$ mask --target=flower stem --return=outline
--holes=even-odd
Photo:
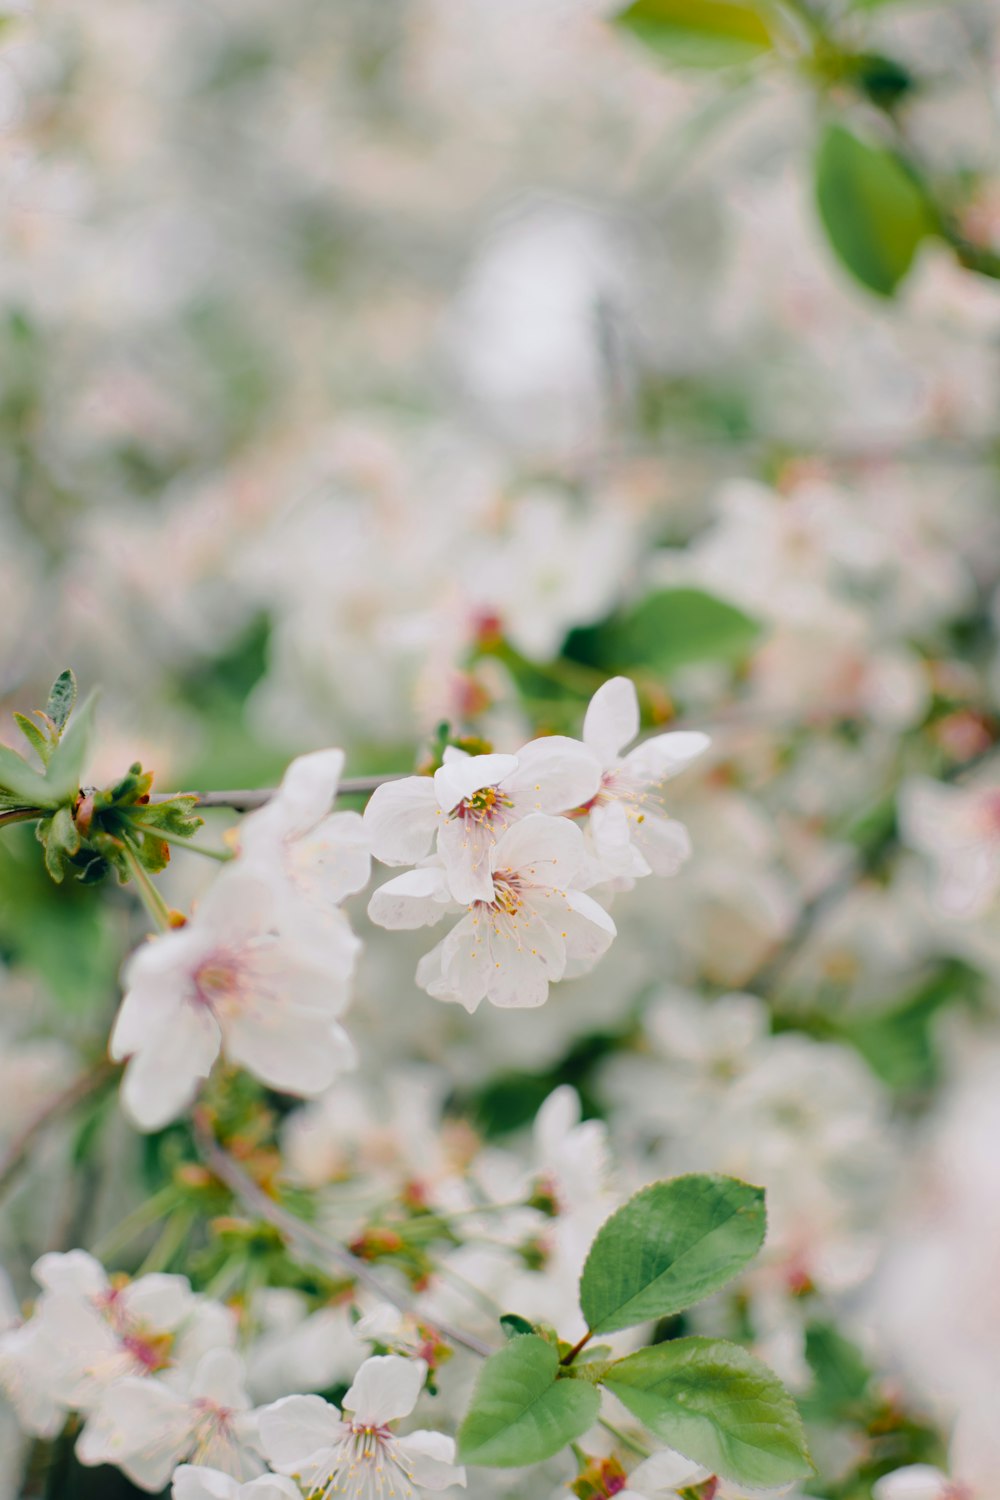
[[[131,847],[126,845],[125,852],[139,895],[148,913],[159,930],[165,932],[171,930],[173,925],[169,908]]]
[[[601,1416],[599,1420],[599,1425],[620,1443],[643,1458],[651,1457],[651,1450],[647,1445],[632,1437]]]
[[[166,832],[160,828],[150,829],[150,836],[168,843],[222,863],[231,861],[235,856],[231,851],[203,845],[179,835]]]

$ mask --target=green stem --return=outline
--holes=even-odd
[[[156,888],[131,846],[125,845],[125,852],[139,895],[148,913],[158,928],[165,932],[173,928],[170,911],[160,893]]]
[[[593,1336],[592,1332],[589,1328],[582,1337],[569,1351],[560,1362],[562,1366],[567,1367],[573,1364],[576,1358]]]
[[[203,845],[179,835],[167,832],[159,828],[149,828],[148,833],[151,838],[160,840],[222,863],[228,862],[236,856],[231,851]]]
[[[162,1189],[131,1212],[93,1247],[93,1253],[102,1263],[115,1256],[138,1235],[169,1213],[179,1204],[180,1195],[177,1187],[172,1183]]]
[[[185,1242],[197,1216],[197,1211],[188,1204],[176,1210],[168,1216],[162,1232],[135,1275],[140,1276],[167,1269]]]

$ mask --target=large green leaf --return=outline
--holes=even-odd
[[[840,260],[858,281],[880,295],[891,297],[910,268],[921,241],[932,232],[933,223],[926,196],[908,168],[891,150],[866,142],[838,123],[828,126],[821,139],[816,164],[816,194],[820,215],[830,242]]]
[[[574,631],[567,642],[567,655],[609,671],[644,670],[666,675],[683,666],[709,661],[736,662],[747,656],[760,632],[759,623],[734,606],[699,589],[680,587],[656,591],[628,610],[596,626]]]
[[[766,19],[758,8],[741,0],[635,0],[615,17],[618,24],[628,29],[654,51],[675,64],[715,67],[746,61],[771,50],[774,40]]]
[[[458,1432],[459,1461],[475,1466],[517,1467],[540,1462],[551,1457],[593,1425],[600,1410],[600,1396],[594,1385],[576,1379],[558,1379],[560,1368],[557,1350],[538,1335],[516,1336],[487,1361],[476,1384],[468,1414]]]
[[[591,1332],[600,1335],[679,1312],[722,1287],[754,1257],[763,1242],[766,1226],[763,1190],[729,1177],[694,1174],[651,1185],[638,1193],[606,1221],[595,1237],[582,1273],[580,1288],[581,1308]]]
[[[641,1350],[614,1365],[603,1382],[648,1429],[674,1449],[718,1475],[741,1484],[764,1488],[787,1484],[812,1472],[802,1424],[793,1402],[771,1370],[740,1347],[721,1340],[688,1337]]]

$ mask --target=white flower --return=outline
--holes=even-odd
[[[417,983],[437,998],[455,1001],[474,1011],[484,998],[501,1007],[534,1007],[546,1002],[549,982],[587,971],[605,953],[616,933],[614,922],[596,902],[573,885],[585,865],[585,850],[581,831],[568,820],[533,813],[507,829],[490,849],[493,900],[473,900],[466,914],[445,939],[418,963]],[[426,866],[390,880],[374,894],[368,910],[374,922],[389,928],[412,928],[436,922],[450,907],[442,869]]]
[[[180,1393],[160,1378],[123,1378],[107,1388],[78,1442],[77,1455],[83,1465],[115,1464],[140,1488],[156,1493],[166,1486],[177,1465],[186,1460],[212,1467],[240,1480],[253,1477],[263,1470],[256,1443],[256,1423],[244,1388],[242,1362],[231,1350],[212,1350],[201,1359],[187,1391]]]
[[[346,973],[353,959],[353,939],[349,933],[342,974],[333,972],[317,958],[311,929],[280,931],[275,924],[274,903],[269,884],[252,871],[234,866],[216,880],[189,923],[148,943],[133,956],[126,971],[126,993],[111,1037],[110,1050],[114,1059],[130,1058],[121,1091],[125,1109],[141,1130],[158,1129],[182,1112],[194,1098],[200,1080],[207,1076],[220,1051],[277,1090],[309,1096],[320,1092],[355,1061],[352,1045],[336,1018],[347,1001]]]
[[[932,859],[937,879],[937,899],[947,916],[973,918],[982,914],[994,903],[1000,890],[1000,786],[950,787],[926,778],[913,778],[903,787],[899,801],[900,825],[906,842]]]
[[[347,811],[331,812],[345,758],[338,748],[304,755],[291,763],[273,800],[244,820],[240,830],[241,863],[268,879],[274,893],[278,926],[298,924],[304,937],[309,918],[314,923],[318,955],[346,979],[359,945],[337,903],[366,886],[371,872],[367,836],[359,813]]]
[[[711,1477],[710,1472],[693,1463],[688,1459],[672,1450],[667,1449],[655,1453],[645,1460],[630,1474],[626,1488],[620,1493],[631,1500],[673,1500],[684,1489],[701,1483]]]
[[[177,1468],[173,1477],[172,1500],[302,1500],[301,1490],[287,1477],[265,1474],[243,1484],[217,1469],[186,1465]]]
[[[427,855],[437,835],[437,850],[446,871],[451,895],[461,903],[493,899],[490,854],[498,839],[515,821],[534,813],[557,814],[572,811],[595,796],[600,782],[600,767],[593,755],[579,742],[562,736],[550,736],[529,743],[515,755],[494,754],[470,756],[452,746],[444,751],[444,762],[432,778],[416,776],[385,784],[374,792],[363,815],[375,855],[386,864],[413,864]]]
[[[41,1382],[45,1396],[40,1409],[23,1411],[24,1424],[33,1430],[48,1426],[46,1411],[53,1402],[62,1410],[92,1411],[106,1388],[124,1377],[145,1377],[164,1371],[183,1378],[210,1347],[230,1345],[236,1332],[233,1317],[223,1306],[197,1296],[184,1276],[154,1274],[119,1283],[110,1282],[102,1266],[85,1251],[75,1250],[68,1253],[43,1255],[32,1270],[43,1291],[30,1322],[17,1335],[0,1338],[0,1380],[13,1392],[24,1393]]]
[[[394,1356],[379,1356],[365,1361],[343,1401],[344,1414],[316,1395],[289,1396],[262,1410],[259,1416],[262,1445],[270,1464],[281,1473],[294,1474],[307,1493],[320,1497],[339,1495],[348,1500],[379,1500],[390,1495],[397,1500],[413,1500],[424,1490],[438,1491],[465,1482],[465,1470],[454,1465],[455,1441],[434,1431],[418,1431],[399,1438],[390,1425],[412,1412],[424,1383],[426,1364]]]
[[[588,808],[590,815],[588,832],[596,863],[594,879],[631,879],[651,873],[663,876],[674,875],[690,853],[690,842],[684,826],[664,814],[656,794],[660,785],[686,768],[710,744],[706,734],[678,730],[649,738],[623,757],[621,752],[638,734],[640,723],[638,701],[634,685],[628,678],[618,677],[607,681],[593,696],[585,716],[583,739],[602,767],[600,785]]]

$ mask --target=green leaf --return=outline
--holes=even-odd
[[[487,1361],[476,1384],[469,1410],[458,1432],[459,1461],[473,1466],[516,1467],[538,1463],[554,1455],[594,1424],[600,1409],[600,1395],[593,1385],[573,1379],[558,1379],[560,1368],[556,1348],[534,1334],[515,1337]]]
[[[22,733],[45,765],[48,761],[54,747],[53,740],[49,738],[37,724],[22,713],[16,712],[12,715]]]
[[[71,799],[79,789],[80,779],[90,748],[97,697],[96,691],[89,695],[79,710],[75,712],[63,733],[49,763],[46,778],[50,798],[58,803]]]
[[[666,675],[681,667],[707,661],[738,662],[747,656],[761,632],[759,623],[734,606],[698,589],[674,588],[654,592],[625,613],[605,621],[602,625],[573,631],[566,646],[567,655],[610,672],[649,671]]]
[[[765,18],[754,5],[736,0],[636,0],[614,18],[617,24],[629,30],[650,48],[669,62],[682,65],[716,67],[748,61],[772,49],[774,39]]]
[[[49,694],[45,712],[58,731],[62,732],[76,703],[78,690],[75,675],[71,669],[65,669],[57,678],[53,684]]]
[[[35,770],[15,751],[0,743],[0,791],[10,794],[10,798],[26,806],[53,807],[59,801],[45,777]]]
[[[724,1478],[750,1486],[768,1488],[787,1484],[812,1472],[802,1424],[793,1402],[771,1370],[738,1345],[707,1338],[687,1338],[645,1348],[617,1363],[605,1378],[605,1384],[652,1433],[688,1458]]]
[[[530,1321],[516,1314],[505,1314],[500,1317],[499,1322],[507,1340],[518,1337],[533,1335],[535,1331],[534,1326]]]
[[[857,1421],[871,1383],[871,1373],[859,1349],[831,1324],[818,1322],[810,1324],[806,1331],[805,1351],[807,1362],[813,1374],[813,1384],[808,1396],[800,1403],[807,1420],[831,1422],[842,1421]]]
[[[926,194],[905,164],[890,150],[866,142],[838,123],[827,127],[822,137],[816,161],[816,196],[820,215],[831,245],[843,264],[860,283],[882,296],[892,296],[909,270],[921,241],[934,229]]]
[[[694,1174],[651,1185],[635,1195],[602,1226],[593,1242],[580,1281],[580,1304],[589,1329],[596,1334],[604,1334],[679,1312],[721,1288],[755,1256],[764,1240],[766,1222],[763,1190],[728,1177]]]

